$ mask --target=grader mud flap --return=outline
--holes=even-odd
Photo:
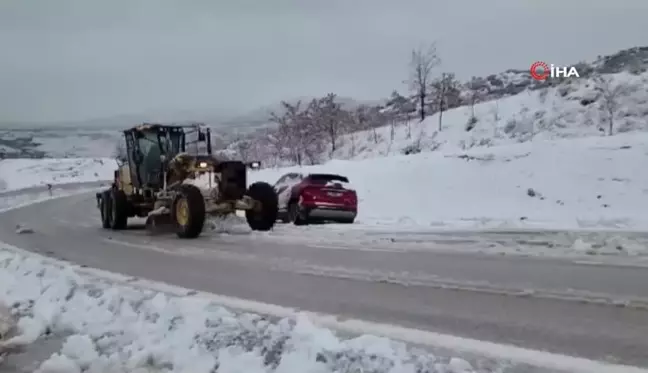
[[[147,231],[151,234],[159,234],[172,233],[176,232],[176,226],[170,214],[161,214],[159,215],[152,215],[148,216],[145,225]]]

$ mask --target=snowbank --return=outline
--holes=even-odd
[[[71,158],[53,159],[47,158],[45,159],[8,159],[0,161],[0,190],[14,190],[48,184],[59,184],[111,180],[117,165],[115,159],[105,158]]]
[[[274,182],[283,174],[289,171],[338,173],[349,177],[359,194],[359,211],[358,222],[363,224],[437,228],[492,228],[511,227],[577,229],[581,228],[628,229],[645,230],[648,226],[648,173],[644,172],[648,160],[648,134],[633,133],[607,137],[594,137],[565,140],[539,141],[463,151],[441,151],[405,156],[394,156],[356,161],[332,161],[324,165],[299,168],[267,169],[251,173],[251,179]]]
[[[9,344],[30,344],[46,333],[70,333],[60,352],[42,364],[39,372],[177,372],[208,373],[217,368],[219,372],[341,372],[361,371],[390,372],[473,372],[472,367],[465,360],[444,358],[409,350],[405,344],[378,337],[365,336],[344,340],[336,337],[331,331],[314,326],[304,315],[275,320],[252,314],[237,314],[198,296],[178,297],[109,283],[81,276],[68,266],[56,265],[32,255],[24,255],[7,250],[0,250],[0,301],[10,305],[12,313],[18,318],[19,335],[5,342]]]

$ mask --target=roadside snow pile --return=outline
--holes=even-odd
[[[420,372],[467,373],[475,370],[463,359],[438,358],[428,353],[410,351],[403,343],[371,336],[342,340],[329,331],[315,326],[303,315],[273,321],[254,314],[237,314],[198,296],[177,297],[80,276],[71,266],[54,264],[38,257],[0,249],[0,302],[10,305],[12,315],[17,318],[18,335],[1,343],[6,346],[31,344],[45,334],[68,335],[62,349],[41,365],[38,373],[69,372],[179,372],[208,373],[217,371],[254,373],[263,372],[351,372],[360,371],[383,372]]]
[[[359,223],[375,225],[407,226],[431,229],[466,228],[534,228],[567,229],[591,228],[645,230],[648,226],[648,175],[645,171],[648,160],[648,133],[632,133],[606,137],[596,137],[533,142],[464,151],[443,151],[405,156],[395,156],[357,161],[332,161],[324,165],[261,170],[250,174],[250,182],[263,179],[274,183],[283,174],[289,172],[315,172],[338,173],[347,177],[359,193]]]
[[[78,183],[111,180],[117,166],[115,159],[105,158],[72,158],[52,159],[46,158],[44,159],[7,159],[0,162],[0,188],[4,186],[4,190],[14,190],[48,184]]]

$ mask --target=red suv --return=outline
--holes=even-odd
[[[309,174],[305,176],[299,173],[289,173],[282,176],[274,185],[275,190],[278,196],[279,206],[279,218],[286,223],[292,222],[298,225],[306,224],[316,221],[333,221],[343,223],[353,223],[356,217],[358,201],[356,191],[351,188],[346,177],[333,174]]]

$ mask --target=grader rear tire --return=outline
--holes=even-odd
[[[274,189],[270,184],[263,182],[257,182],[250,185],[246,194],[254,200],[261,204],[259,209],[246,210],[245,214],[248,224],[252,230],[261,231],[270,231],[274,226],[278,217],[278,198]]]
[[[188,239],[197,238],[202,232],[205,220],[205,201],[200,189],[193,185],[187,184],[183,184],[177,196],[173,202],[171,211],[172,215],[172,219],[175,223],[178,237]]]
[[[109,190],[107,190],[101,193],[100,208],[101,216],[102,228],[107,229],[111,228],[111,217],[110,219],[112,213],[111,208],[111,194]]]
[[[113,187],[111,194],[110,202],[110,227],[114,230],[122,230],[127,228],[127,222],[128,218],[127,214],[128,210],[128,205],[129,203],[127,197],[123,191]]]

